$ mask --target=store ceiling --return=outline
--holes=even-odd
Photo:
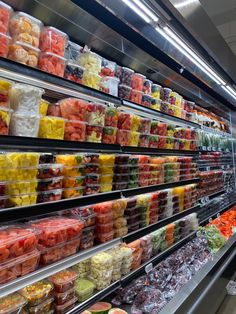
[[[228,0],[224,1],[222,0],[200,0],[201,3],[204,9],[210,18],[221,34],[228,45],[235,55],[236,55],[236,0]]]

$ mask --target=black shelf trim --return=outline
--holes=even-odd
[[[198,183],[199,181],[199,179],[197,177],[196,179],[186,180],[168,183],[161,184],[144,187],[140,187],[131,189],[123,190],[122,193],[123,196],[126,197],[134,196],[139,194],[148,193],[156,191],[163,189],[171,188],[179,186],[181,186],[189,184]]]
[[[205,218],[200,221],[200,225],[204,226],[204,225],[208,224],[209,220],[210,219],[212,218],[213,219],[217,218],[217,215],[220,214],[224,213],[226,211],[232,207],[236,202],[236,200],[228,204],[222,208],[219,209],[212,213],[206,218]]]
[[[4,222],[13,221],[46,214],[68,209],[75,207],[81,206],[85,206],[97,203],[118,199],[123,197],[134,196],[140,194],[152,192],[168,188],[190,184],[197,183],[200,179],[193,179],[191,180],[180,181],[178,182],[161,184],[144,187],[129,189],[121,191],[121,190],[95,194],[82,196],[77,198],[65,199],[60,200],[52,202],[35,204],[31,205],[16,207],[5,208],[0,210],[0,222]]]
[[[201,206],[197,205],[195,206],[190,208],[166,218],[156,222],[157,223],[152,224],[133,232],[128,234],[122,238],[124,242],[129,243],[138,239],[164,226],[165,226],[170,223],[175,221],[192,213],[197,212],[200,207]]]
[[[147,148],[145,147],[134,147],[124,146],[121,148],[123,152],[128,153],[140,153],[150,155],[160,154],[167,155],[165,154],[172,155],[182,155],[187,156],[185,155],[192,156],[197,156],[199,155],[199,151],[182,150],[168,149]]]
[[[202,128],[199,124],[189,121],[183,119],[178,117],[172,116],[166,113],[160,112],[151,108],[146,107],[126,100],[122,100],[121,98],[114,96],[108,94],[83,85],[74,82],[61,77],[56,76],[42,71],[38,69],[29,67],[25,65],[0,57],[0,68],[19,74],[40,80],[46,83],[53,84],[65,88],[70,89],[76,92],[81,93],[87,96],[100,99],[100,100],[108,103],[112,103],[118,106],[123,106],[137,110],[141,113],[147,113],[159,119],[167,119],[177,124],[179,124],[197,128]],[[11,74],[9,71],[8,75],[8,79],[15,79],[11,78]],[[36,80],[32,84],[37,85]],[[48,86],[48,90],[50,90],[50,86]],[[70,96],[68,90],[68,98]]]

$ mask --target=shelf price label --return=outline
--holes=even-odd
[[[149,263],[149,264],[145,266],[145,270],[146,274],[150,273],[151,272],[153,268],[153,264],[151,263]]]

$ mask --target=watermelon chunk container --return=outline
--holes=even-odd
[[[91,306],[88,310],[91,314],[108,314],[112,307],[113,306],[109,303],[105,302],[97,302],[97,303]]]

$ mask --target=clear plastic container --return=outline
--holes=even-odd
[[[23,296],[22,296],[18,293],[13,293],[0,299],[0,313],[3,314],[9,314],[20,313],[22,309],[26,304],[27,303]],[[0,14],[1,12],[1,7],[0,8]],[[1,1],[0,4],[1,5]]]
[[[114,77],[115,75],[117,65],[116,63],[111,61],[104,58],[102,58],[102,62],[101,75],[104,76]]]
[[[55,164],[51,163],[53,164],[40,164],[38,167],[38,176],[37,174],[38,179],[46,179],[50,178],[61,177],[62,176],[63,168],[63,164]]]
[[[7,207],[23,206],[36,204],[37,198],[37,193],[31,193],[33,194],[29,194],[13,195],[9,196],[6,200]]]
[[[61,116],[66,119],[69,120],[75,120],[82,121],[86,122],[87,114],[87,110],[88,102],[85,101],[77,98],[66,98],[64,99],[59,101],[60,111]]]
[[[40,41],[40,48],[42,52],[49,52],[57,55],[63,57],[64,55],[65,49],[68,43],[68,38],[67,34],[64,33],[57,29],[53,27],[49,26],[50,27],[44,27],[41,32]]]
[[[11,42],[11,37],[0,32],[0,57],[2,57],[6,58],[8,54],[9,46],[10,40]],[[1,12],[1,8],[0,6],[0,10]],[[1,25],[0,27],[1,29]]]
[[[128,145],[133,147],[137,147],[139,143],[140,134],[139,132],[135,132],[131,131],[130,134],[129,138],[129,142]]]
[[[149,141],[150,135],[148,134],[140,133],[139,142],[138,146],[141,147],[149,147]]]
[[[120,84],[118,87],[118,96],[123,99],[129,100],[130,99],[131,89],[132,91],[131,87],[124,85]]]
[[[81,220],[82,220],[84,224],[84,227],[85,228],[96,225],[95,224],[96,218],[96,214],[95,216],[93,205],[90,206],[86,206],[73,209],[69,210],[69,213],[77,217]]]
[[[145,76],[139,73],[134,73],[131,80],[131,86],[133,90],[140,91],[142,92],[143,91],[143,87]]]
[[[84,71],[85,69],[77,64],[76,63],[68,62],[66,65],[64,76],[64,78],[65,78],[72,81],[77,83],[82,84],[82,82]]]
[[[100,184],[90,184],[92,185],[87,184],[85,188],[84,193],[86,195],[90,195],[100,193]]]
[[[152,89],[152,83],[154,83],[150,80],[146,78],[144,80],[143,87],[143,91],[145,94],[149,94],[150,96]]]
[[[134,72],[132,69],[126,67],[122,67],[121,70],[120,76],[119,77],[121,84],[123,84],[127,86],[131,86],[132,79]]]
[[[135,103],[140,104],[141,104],[143,95],[143,92],[141,91],[132,89],[130,94],[130,98],[129,100]]]
[[[105,120],[105,112],[106,106],[101,104],[95,103],[88,103],[87,106],[87,121],[89,125],[100,126],[104,126]]]
[[[154,84],[152,84],[151,93],[152,97],[157,98],[155,99],[160,99],[160,92],[162,87],[160,85],[152,83]]]
[[[10,6],[1,1],[0,2],[0,32],[4,34],[7,34],[8,30],[9,23],[11,14],[12,14],[13,10]]]
[[[75,177],[79,176],[83,176],[84,172],[84,166],[64,166],[63,170],[63,174],[66,176]]]
[[[131,130],[133,122],[133,115],[129,113],[125,112],[119,112],[118,127],[120,129],[127,130]]]
[[[102,243],[108,242],[109,241],[113,239],[114,235],[114,231],[112,230],[111,232],[107,233],[98,233],[96,234],[96,238],[95,238],[97,242]]]
[[[81,176],[77,177],[65,177],[63,181],[63,187],[66,188],[76,188],[83,187],[85,183],[85,178],[84,176]]]
[[[119,112],[118,111],[115,107],[110,106],[108,107],[107,105],[105,115],[105,126],[115,127],[116,129],[118,121],[118,116]]]
[[[94,173],[88,173],[87,175],[86,173],[85,180],[85,185],[95,185],[99,184],[100,178],[100,174]]]
[[[75,282],[78,277],[78,273],[70,269],[66,269],[49,277],[49,281],[53,284],[55,292],[59,293],[63,293],[75,287]]]
[[[1,263],[0,266],[1,271],[0,274],[0,284],[3,284],[16,279],[16,278],[24,276],[34,271],[38,266],[38,265],[40,254],[37,250],[35,250],[31,252],[18,257],[12,260]]]
[[[77,303],[77,299],[75,296],[74,298],[70,300],[62,305],[56,305],[55,308],[57,314],[64,314],[66,313],[75,306],[76,301]]]
[[[82,82],[84,85],[95,89],[98,90],[100,89],[101,81],[101,76],[94,72],[87,70],[85,70],[83,74],[83,77]]]
[[[15,12],[11,17],[9,27],[10,32],[11,36],[20,41],[31,45],[35,47],[39,47],[39,40],[41,29],[43,25],[41,21],[23,12]]]
[[[58,55],[48,52],[41,52],[39,56],[38,63],[38,67],[39,69],[48,73],[53,74],[60,77],[63,77],[64,75],[66,63],[66,59]]]
[[[101,71],[102,58],[97,54],[90,51],[87,51],[80,54],[79,64],[82,66],[87,70],[96,74],[99,74]]]
[[[97,214],[96,217],[96,224],[104,224],[111,223],[113,220],[113,216],[112,212],[106,212],[108,213],[101,214]]]
[[[67,199],[70,198],[77,198],[83,196],[83,195],[85,191],[85,187],[80,187],[78,188],[69,188],[63,189],[63,190],[62,194],[63,198]]]
[[[101,91],[102,91],[109,94],[117,97],[118,95],[118,89],[119,79],[115,77],[110,76],[106,76],[101,78]]]
[[[35,250],[37,246],[38,240],[38,234],[37,230],[21,225],[13,225],[0,228],[0,237],[1,239],[0,244],[1,254],[0,259],[0,263],[4,262],[11,259],[18,257]]]
[[[50,103],[47,101],[43,99],[41,99],[40,103],[39,112],[41,116],[45,116],[47,115],[48,107]]]
[[[48,298],[43,302],[35,306],[31,307],[27,307],[27,309],[28,313],[32,314],[45,313],[49,314],[54,312],[54,298]]]
[[[82,302],[86,300],[92,296],[95,288],[95,286],[93,282],[87,279],[84,279],[80,278],[82,279],[77,279],[75,285],[75,289],[77,297],[79,302]]]
[[[37,180],[30,180],[28,181],[8,181],[6,185],[8,195],[18,195],[35,193],[37,188],[38,182]]]
[[[27,301],[29,306],[31,307],[36,306],[45,301],[45,299],[47,299],[53,289],[53,287],[51,283],[49,281],[45,280],[42,280],[35,283],[25,287],[18,291]]]
[[[81,237],[77,237],[77,238],[62,244],[57,245],[53,247],[47,248],[40,248],[40,254],[41,252],[40,259],[40,264],[43,265],[48,265],[62,259],[75,254],[79,249],[80,245]]]
[[[38,192],[37,197],[37,203],[41,203],[50,202],[61,200],[62,196],[62,189],[58,189],[54,190],[44,191]]]
[[[11,108],[18,112],[19,114],[19,112],[27,114],[38,114],[39,112],[39,107],[42,95],[43,95],[44,91],[43,89],[29,85],[24,84],[20,83],[16,83],[12,89],[11,92]]]
[[[131,131],[120,129],[117,130],[116,143],[122,146],[128,146],[130,141],[131,133]]]
[[[11,116],[12,111],[7,108],[0,108],[0,135],[8,135],[9,133],[9,128]],[[1,98],[1,93],[0,96]]]
[[[66,242],[76,238],[81,235],[81,231],[84,225],[82,221],[78,219],[61,216],[55,216],[51,217],[35,220],[31,221],[30,225],[40,231],[39,237],[39,247],[52,247],[58,244]]]
[[[138,132],[145,134],[149,134],[150,132],[151,124],[151,120],[146,118],[141,118],[140,121]]]
[[[142,96],[141,105],[146,106],[144,107],[149,107],[150,109],[152,102],[152,96],[149,95],[144,93]]]
[[[75,289],[73,286],[72,288],[66,291],[61,293],[57,292],[54,292],[53,297],[54,295],[54,300],[56,305],[62,305],[75,297]]]
[[[39,130],[40,116],[37,114],[30,114],[18,112],[14,112],[11,116],[10,130],[10,134],[14,136],[34,137],[38,137]]]
[[[14,83],[10,81],[3,78],[0,78],[0,107],[3,108],[7,108],[7,110],[10,106],[10,95],[13,84]],[[0,5],[0,9],[1,11],[1,7]],[[0,53],[1,55],[1,51]]]
[[[55,163],[56,161],[56,157],[54,153],[40,153],[39,162],[39,164],[46,164]]]
[[[86,127],[86,141],[90,142],[101,143],[102,139],[103,126],[91,125],[87,124]]]
[[[105,126],[103,129],[102,142],[102,143],[109,144],[114,144],[116,143],[117,129],[117,128]]]
[[[65,120],[62,118],[54,117],[50,116],[44,116],[46,117],[41,117],[39,125],[39,137],[41,138],[64,140]]]
[[[24,64],[31,67],[36,68],[38,64],[38,60],[40,51],[38,48],[32,46],[32,45],[25,43],[21,41],[16,41],[12,40],[9,44],[8,49],[8,56],[7,54],[8,59]]]
[[[78,141],[82,142],[85,141],[86,137],[86,125],[88,125],[84,122],[75,120],[67,120],[65,123],[64,138],[65,140],[74,141]]]

